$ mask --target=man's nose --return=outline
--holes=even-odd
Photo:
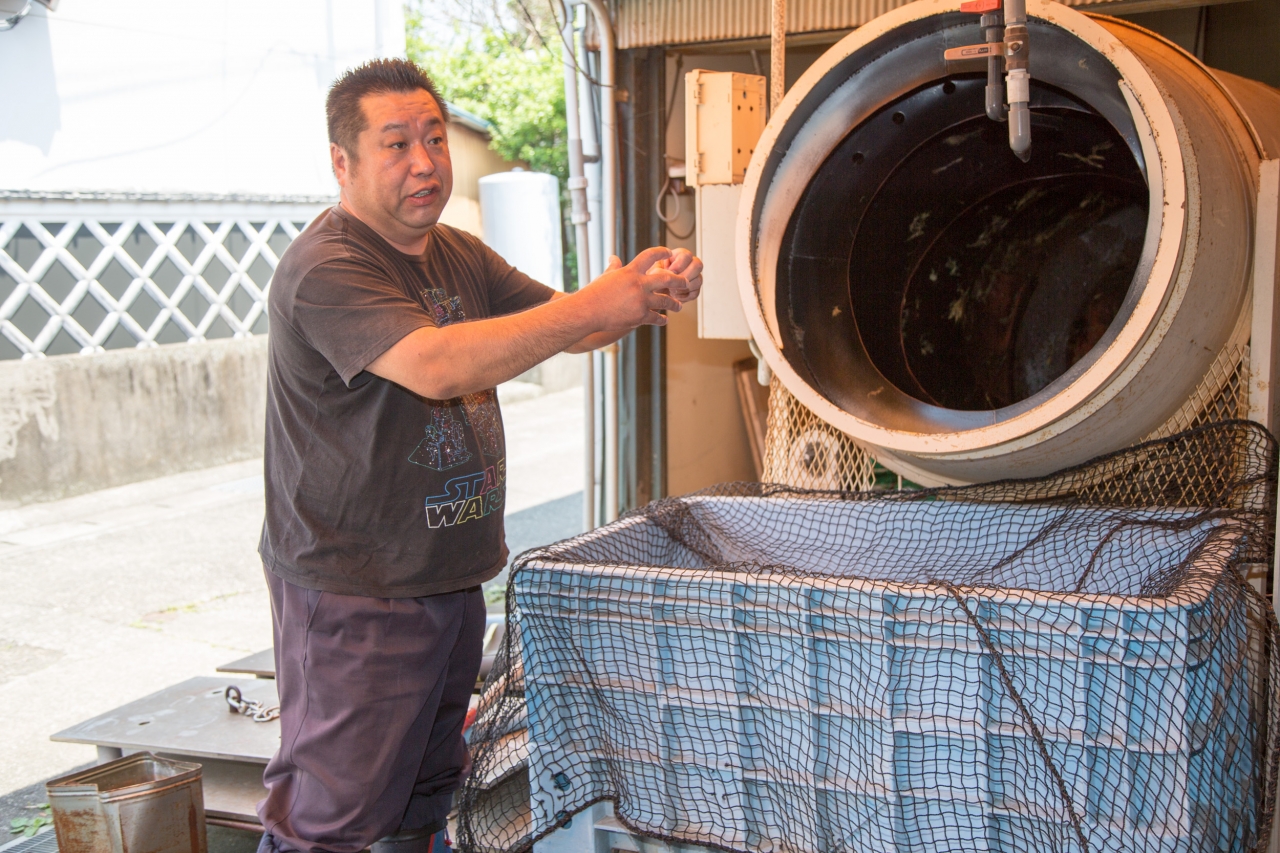
[[[425,175],[430,175],[437,169],[431,153],[424,144],[418,143],[413,146],[412,150],[413,156],[411,164],[412,168],[414,174]]]

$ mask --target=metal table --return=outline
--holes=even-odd
[[[215,671],[222,673],[241,673],[253,675],[258,678],[275,678],[274,648],[268,648],[261,651],[219,667]]]
[[[100,763],[136,752],[147,751],[181,760],[194,759],[203,766],[203,785],[206,814],[211,823],[247,828],[258,827],[255,803],[265,796],[261,771],[278,747],[280,735],[279,721],[260,723],[230,710],[223,696],[227,684],[236,683],[245,698],[273,706],[278,704],[275,681],[269,678],[197,677],[157,692],[52,735],[53,741],[96,745]]]

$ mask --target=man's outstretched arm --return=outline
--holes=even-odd
[[[672,253],[664,248],[651,248],[639,254],[629,265],[609,269],[587,288],[520,313],[441,327],[425,327],[408,334],[367,366],[368,371],[429,399],[448,399],[492,387],[515,377],[541,362],[599,333],[623,330],[620,335],[642,324],[663,325],[667,322],[661,311],[679,311],[682,303],[670,294],[687,290],[688,282],[683,276],[656,265],[671,259]]]

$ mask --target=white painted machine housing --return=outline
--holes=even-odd
[[[736,255],[741,297],[750,329],[767,363],[800,402],[854,439],[887,466],[923,484],[960,483],[1044,474],[1143,439],[1186,402],[1221,351],[1248,341],[1254,213],[1263,143],[1229,91],[1193,57],[1145,30],[1120,21],[1092,18],[1047,0],[1028,0],[1028,16],[1068,31],[1113,63],[1141,145],[1150,197],[1145,243],[1126,301],[1104,337],[1066,373],[1025,401],[993,411],[958,411],[935,407],[907,396],[882,377],[868,359],[856,378],[859,404],[839,406],[803,378],[790,361],[780,332],[775,281],[783,240],[793,209],[820,166],[853,126],[921,81],[946,77],[950,71],[939,54],[933,68],[895,68],[895,51],[915,22],[959,11],[954,0],[920,0],[873,20],[835,45],[802,76],[771,119],[748,168],[736,229]],[[1070,91],[1070,80],[1051,80],[1055,84]]]

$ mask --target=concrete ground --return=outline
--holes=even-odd
[[[50,734],[192,676],[214,674],[215,667],[271,645],[269,603],[256,548],[264,511],[260,459],[167,477],[67,499],[0,512],[0,703],[0,821],[32,813],[21,810],[28,801],[43,802],[39,789],[21,790],[95,760],[93,747],[50,743]],[[512,383],[500,389],[507,435],[509,545],[514,553],[580,531],[582,475],[582,394],[578,388],[539,396],[537,386]]]

